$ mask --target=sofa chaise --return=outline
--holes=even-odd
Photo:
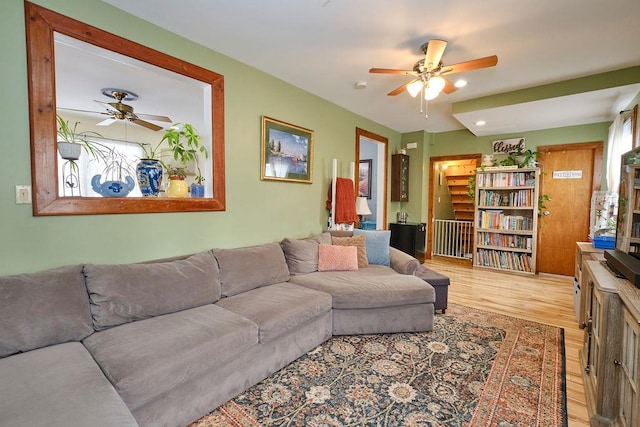
[[[359,266],[366,262],[367,236],[335,236],[325,233],[309,239],[285,239],[281,242],[234,249],[217,249],[182,257],[134,264],[106,265],[91,264],[66,266],[35,273],[0,277],[0,425],[59,426],[179,426],[194,421],[337,334],[357,334],[433,330],[435,291],[429,283],[414,275],[419,266],[417,259],[387,246],[387,265]],[[351,270],[335,270],[322,259],[322,251],[337,251],[340,245],[350,256],[337,258],[339,263],[355,253],[360,264]]]

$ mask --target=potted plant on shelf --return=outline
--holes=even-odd
[[[138,165],[138,178],[141,189],[145,195],[144,187],[147,182],[151,182],[153,177],[149,176],[147,177],[143,169],[148,166],[142,163],[155,163],[154,170],[161,168],[168,170],[168,166],[163,160],[159,158],[159,149],[165,142],[172,153],[173,159],[186,171],[186,166],[189,161],[195,161],[198,172],[196,180],[201,186],[204,177],[200,174],[199,157],[199,153],[208,159],[208,152],[205,146],[200,144],[200,137],[193,126],[188,123],[175,123],[165,131],[162,138],[155,147],[148,144],[140,144],[144,154],[144,157]],[[161,184],[157,184],[155,192],[156,193],[147,195],[157,195]]]
[[[531,149],[523,150],[520,146],[516,151],[508,153],[508,157],[501,161],[501,165],[506,166],[516,165],[521,168],[525,167],[530,168],[536,167],[537,163],[537,156],[541,154],[539,152],[530,150]]]
[[[91,141],[87,138],[90,136],[102,137],[99,133],[89,131],[79,132],[77,129],[80,123],[76,121],[73,125],[59,115],[57,115],[57,137],[58,151],[63,159],[67,160],[74,161],[79,159],[83,148],[94,157],[99,157],[102,153],[103,147],[99,144]]]
[[[187,172],[185,167],[170,167],[166,170],[169,177],[169,184],[166,191],[168,196],[171,197],[183,198],[187,196],[189,189],[188,185],[185,180]]]
[[[99,160],[103,172],[93,176],[91,183],[93,190],[104,197],[125,197],[135,188],[135,182],[131,175],[135,174],[135,170],[131,161],[126,155],[113,148],[108,148],[108,151],[102,151]],[[103,176],[107,180],[100,182]]]
[[[142,143],[138,144],[142,150],[143,154],[136,166],[136,173],[137,179],[141,192],[144,197],[156,197],[159,193],[162,186],[164,163],[159,159],[158,150],[162,143],[162,139],[154,148],[150,144]]]
[[[199,166],[197,166],[198,172],[194,179],[195,181],[190,188],[192,198],[200,198],[204,197],[204,187],[203,183],[205,179],[202,175]]]

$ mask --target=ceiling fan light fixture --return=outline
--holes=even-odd
[[[429,88],[430,88],[438,92],[438,93],[444,89],[446,83],[444,79],[445,78],[443,78],[439,76],[434,76],[429,79]]]
[[[435,99],[439,94],[441,92],[430,86],[428,86],[425,91],[425,99],[428,101]]]
[[[417,80],[412,83],[408,85],[407,86],[407,90],[410,95],[415,98],[420,92],[422,90],[423,84],[421,80]]]

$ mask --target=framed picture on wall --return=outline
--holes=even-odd
[[[358,183],[359,195],[368,198],[366,199],[371,199],[372,177],[372,159],[365,159],[359,161],[359,174]]]
[[[261,165],[261,180],[267,180],[284,181],[304,183],[312,183],[313,145],[314,131],[264,116],[262,120]]]

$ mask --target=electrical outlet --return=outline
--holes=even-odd
[[[32,199],[31,186],[27,185],[16,185],[16,204],[32,204]]]

